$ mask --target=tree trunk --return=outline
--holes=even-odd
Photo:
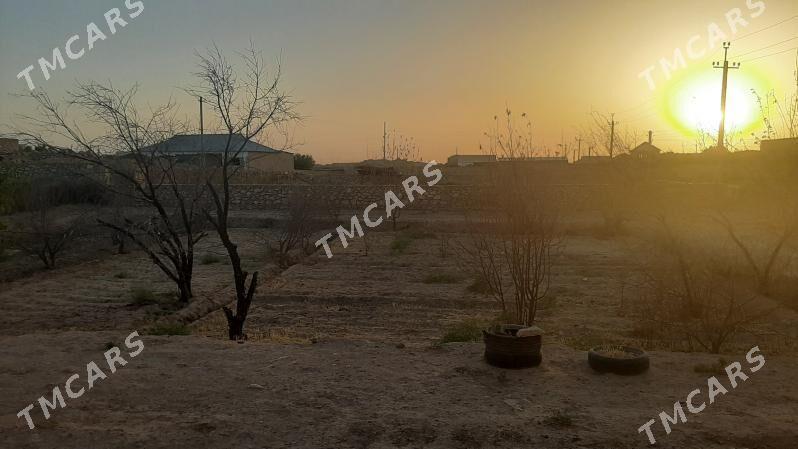
[[[181,274],[178,280],[179,300],[182,303],[188,303],[193,296],[191,281],[191,275],[186,276],[185,272]]]
[[[234,316],[232,311],[227,307],[222,307],[227,319],[229,339],[232,341],[237,341],[247,339],[243,332],[244,320],[236,316]]]

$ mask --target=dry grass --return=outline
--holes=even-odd
[[[280,327],[275,327],[264,330],[259,329],[251,330],[245,325],[244,331],[247,336],[247,341],[252,342],[282,344],[290,344],[307,345],[315,343],[320,338],[317,336],[310,336],[299,333],[290,328]],[[191,330],[193,334],[224,340],[228,339],[227,328],[227,322],[223,313],[219,310],[210,314],[204,318],[190,325]]]

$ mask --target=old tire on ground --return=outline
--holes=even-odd
[[[633,375],[640,374],[648,370],[650,365],[650,360],[648,354],[643,350],[636,348],[624,346],[620,348],[625,352],[631,356],[627,358],[618,358],[600,354],[602,347],[595,347],[588,352],[588,363],[596,372],[606,373],[606,372],[623,375]]]
[[[541,347],[541,335],[519,337],[514,334],[524,326],[505,325],[499,329],[483,330],[483,335],[485,346],[485,360],[491,365],[503,368],[517,369],[537,366],[542,362]]]

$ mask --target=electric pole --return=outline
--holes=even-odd
[[[721,100],[721,116],[719,126],[717,148],[725,148],[725,134],[726,102],[728,79],[728,69],[740,69],[740,63],[729,63],[727,56],[728,56],[728,50],[730,46],[730,42],[723,42],[724,54],[724,60],[722,64],[718,62],[713,62],[713,67],[717,69],[719,68],[723,69]]]
[[[199,99],[200,117],[200,156],[202,159],[202,167],[205,168],[206,164],[206,156],[204,153],[204,124],[203,109],[203,105],[204,99],[200,95]]]
[[[387,148],[387,126],[386,122],[384,122],[383,143],[383,160],[387,160],[387,152],[386,154]]]
[[[611,127],[609,153],[610,159],[614,158],[613,157],[614,147],[614,131],[616,123],[614,119],[614,113],[612,113],[611,116],[611,120],[610,125]]]

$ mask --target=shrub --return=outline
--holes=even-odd
[[[491,294],[491,288],[489,284],[484,277],[480,276],[473,280],[473,282],[466,288],[470,292],[482,294]]]
[[[164,323],[160,324],[157,324],[151,327],[148,331],[148,335],[161,336],[186,335],[190,335],[191,331],[189,327],[184,324],[178,323]]]
[[[543,424],[550,427],[571,427],[573,424],[573,420],[571,416],[562,411],[558,411],[543,420]]]
[[[134,288],[131,292],[132,303],[136,305],[146,305],[158,303],[158,299],[155,293],[149,289],[143,288]]]
[[[685,241],[674,233],[666,221],[661,218],[664,234],[659,251],[652,252],[658,258],[648,265],[646,291],[636,306],[636,313],[642,322],[649,326],[652,333],[685,343],[688,350],[703,350],[716,354],[727,344],[749,328],[762,320],[770,311],[757,301],[757,295],[737,281],[738,276],[729,266],[729,262],[713,253],[686,245]]]
[[[50,207],[55,207],[68,204],[84,204],[103,205],[108,203],[109,199],[107,191],[103,185],[90,179],[81,177],[69,177],[57,176],[45,178],[15,178],[7,177],[0,180],[0,214],[14,213],[30,210],[32,205],[37,206],[41,198],[46,198]]]
[[[201,257],[200,262],[203,265],[209,265],[219,263],[221,260],[217,255],[209,253],[205,254]]]
[[[413,228],[405,231],[401,234],[406,237],[412,240],[415,239],[437,239],[438,237],[435,233],[426,228],[420,227],[422,228]]]
[[[454,284],[460,281],[456,276],[450,274],[442,273],[437,273],[435,274],[431,274],[424,278],[423,283],[428,284]]]
[[[308,170],[312,169],[315,165],[315,160],[311,155],[301,154],[294,154],[294,170]]]
[[[391,242],[390,246],[391,254],[396,255],[403,254],[409,247],[413,240],[408,237],[404,236],[398,236]]]
[[[473,319],[467,319],[449,326],[445,331],[442,339],[442,343],[461,342],[471,342],[480,341],[482,338],[482,331],[487,328],[489,324],[485,321]]]
[[[729,364],[725,359],[719,358],[716,362],[712,363],[702,364],[698,364],[694,366],[693,371],[700,374],[724,374],[726,366]]]

